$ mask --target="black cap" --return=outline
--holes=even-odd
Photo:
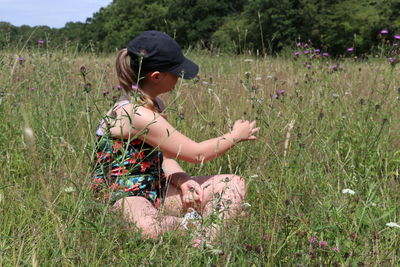
[[[154,71],[166,72],[170,72],[178,77],[182,77],[185,79],[193,79],[197,74],[200,68],[196,64],[184,56],[180,47],[175,40],[165,33],[157,31],[145,31],[128,43],[127,49],[131,59],[131,65],[135,71],[138,71],[140,65],[140,71],[143,73]],[[140,58],[142,58],[142,63],[140,64]]]

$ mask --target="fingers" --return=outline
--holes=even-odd
[[[192,186],[189,191],[183,194],[182,199],[183,202],[187,204],[193,203],[194,202],[201,203],[202,201],[203,190],[202,189],[200,186]]]

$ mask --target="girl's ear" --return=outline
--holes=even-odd
[[[161,72],[157,71],[153,71],[155,72],[152,72],[148,74],[148,78],[153,82],[156,83],[160,81],[161,80],[161,76],[162,76]]]

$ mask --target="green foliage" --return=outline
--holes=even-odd
[[[53,29],[43,26],[34,28],[26,26],[17,27],[5,22],[0,23],[0,47],[29,45],[36,46],[39,39],[51,41],[45,45],[62,47],[79,42],[78,49],[96,48],[97,52],[109,52],[124,47],[129,40],[139,33],[146,30],[159,30],[170,34],[184,47],[194,46],[198,45],[203,48],[238,53],[250,50],[270,54],[286,50],[297,41],[312,43],[316,47],[337,56],[346,53],[346,48],[353,47],[354,53],[359,55],[371,53],[380,43],[379,33],[381,29],[388,29],[391,36],[400,33],[400,0],[366,1],[348,0],[340,1],[318,0],[237,0],[233,1],[191,0],[114,0],[111,4],[101,9],[84,22],[68,22],[62,29]]]
[[[17,47],[3,52],[0,57],[0,152],[0,215],[0,265],[65,266],[263,266],[396,266],[399,261],[399,229],[385,225],[391,221],[400,224],[398,204],[400,200],[399,167],[400,161],[399,122],[400,85],[397,66],[392,67],[381,58],[362,62],[345,59],[340,61],[341,69],[334,72],[329,67],[337,63],[334,59],[313,60],[311,69],[304,68],[301,60],[290,60],[279,57],[251,57],[209,54],[202,51],[191,52],[189,57],[202,66],[199,80],[182,80],[171,93],[163,96],[169,121],[181,132],[197,141],[219,136],[229,131],[233,121],[240,118],[255,119],[261,128],[256,141],[239,144],[218,159],[199,165],[180,162],[190,175],[205,175],[221,173],[235,173],[245,178],[248,189],[245,201],[251,204],[244,214],[226,226],[214,245],[225,253],[216,255],[214,250],[192,248],[190,234],[172,231],[153,240],[145,240],[121,214],[113,212],[108,206],[94,201],[90,188],[91,164],[96,127],[119,93],[111,90],[117,84],[113,68],[114,56],[97,55],[43,46],[21,50]],[[87,70],[84,83],[80,74],[82,64]],[[343,194],[342,189],[353,189],[355,194]],[[24,62],[16,62],[16,53],[25,58]],[[276,98],[275,94],[282,89],[286,91]],[[90,82],[92,90],[85,89],[85,84]],[[31,138],[27,129],[33,129]],[[112,92],[103,95],[104,89]]]

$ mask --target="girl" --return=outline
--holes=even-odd
[[[205,217],[216,209],[213,197],[217,193],[222,197],[219,201],[220,216],[228,218],[236,214],[245,196],[245,184],[242,178],[232,174],[192,177],[186,173],[174,159],[178,159],[193,163],[200,163],[211,160],[221,155],[241,141],[256,139],[255,135],[258,131],[255,121],[240,120],[235,122],[230,132],[218,137],[201,142],[195,142],[172,127],[162,114],[164,106],[158,95],[172,91],[179,77],[186,79],[194,78],[198,72],[198,66],[184,56],[178,44],[167,34],[156,31],[146,31],[132,40],[127,47],[118,53],[116,64],[118,79],[125,93],[108,113],[101,123],[97,131],[97,161],[93,186],[96,192],[110,200],[114,208],[122,211],[126,219],[136,224],[144,236],[153,238],[166,231],[185,226],[180,215],[190,209],[195,209]],[[216,232],[214,227],[205,230],[208,238],[214,239]],[[202,240],[193,240],[196,247]],[[192,211],[189,215],[196,215]]]

